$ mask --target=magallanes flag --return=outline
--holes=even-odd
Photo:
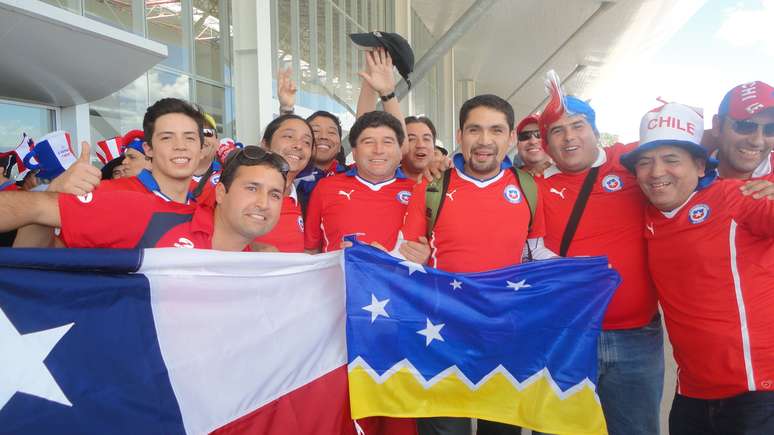
[[[596,389],[597,367],[597,341],[606,308],[621,278],[604,257],[566,258],[541,261],[476,274],[454,274],[394,258],[373,248],[357,244],[345,252],[345,269],[347,289],[347,335],[349,388],[353,419],[371,416],[413,417],[469,417],[502,422],[553,434],[606,434],[607,428]]]

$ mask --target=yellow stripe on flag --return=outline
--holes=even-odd
[[[425,388],[408,369],[402,368],[380,385],[361,365],[349,371],[349,382],[352,416],[356,419],[371,416],[414,417],[446,416],[455,417],[472,417],[511,424],[551,434],[596,435],[607,434],[605,419],[596,394],[588,385],[582,385],[580,390],[563,399],[557,395],[546,376],[541,376],[520,391],[502,373],[497,373],[475,390],[470,389],[455,373],[440,380],[431,387]]]

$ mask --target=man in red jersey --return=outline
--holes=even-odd
[[[678,385],[670,416],[670,433],[674,435],[701,434],[774,434],[774,264],[774,201],[757,200],[740,192],[741,180],[713,180],[717,175],[707,160],[707,152],[700,144],[703,127],[703,118],[693,108],[672,103],[645,114],[640,127],[640,146],[620,159],[635,174],[640,187],[651,203],[647,210],[644,233],[647,240],[649,266],[656,286],[678,367]]]
[[[719,161],[718,171],[721,178],[751,179],[764,178],[774,181],[774,174],[771,169],[774,164],[774,112],[774,88],[763,82],[757,81],[736,86],[727,93],[719,106],[718,114],[713,117],[713,125],[712,136],[718,147],[717,157]]]
[[[23,225],[37,224],[61,228],[61,238],[68,247],[91,248],[135,248],[168,247],[212,249],[231,251],[248,250],[249,242],[272,229],[279,217],[288,167],[286,162],[275,154],[265,152],[257,147],[247,147],[235,154],[226,166],[216,190],[216,204],[214,208],[204,204],[196,206],[163,200],[157,196],[131,191],[103,191],[99,189],[79,196],[46,192],[0,192],[0,202],[3,206],[0,216],[1,228],[16,228]]]
[[[596,385],[610,434],[649,435],[659,432],[659,410],[662,393],[664,369],[662,328],[658,314],[656,292],[647,268],[646,244],[643,236],[645,199],[633,175],[620,164],[619,156],[632,149],[633,145],[616,144],[605,149],[600,146],[594,111],[586,102],[572,96],[566,98],[552,97],[551,106],[559,105],[560,111],[546,110],[541,116],[539,124],[543,144],[555,164],[546,170],[539,184],[545,207],[545,246],[563,256],[588,256],[605,255],[623,279],[608,307],[598,345],[599,369]],[[587,192],[585,208],[580,194],[585,185]],[[571,222],[572,214],[579,218]]]
[[[312,193],[307,213],[305,237],[305,250],[310,253],[340,250],[344,236],[355,235],[365,243],[375,242],[389,250],[394,250],[415,181],[406,178],[398,168],[401,158],[400,145],[405,137],[400,121],[387,112],[375,111],[361,116],[352,127],[349,138],[356,166],[344,173],[322,179]],[[411,260],[425,260],[412,255],[416,250],[429,252],[425,242],[409,242],[399,249]]]
[[[521,185],[513,171],[506,153],[515,136],[513,109],[508,102],[494,95],[479,95],[465,102],[460,111],[459,129],[456,138],[461,152],[453,157],[454,167],[447,171],[448,185],[431,233],[432,254],[430,265],[451,272],[481,272],[521,263],[522,251],[528,240],[534,245],[533,258],[547,258],[554,255],[542,248],[543,216],[539,196],[534,219]],[[427,186],[424,182],[415,186],[409,205],[403,230],[406,240],[419,240],[427,233],[428,227],[426,192]],[[465,418],[438,417],[418,420],[420,435],[451,434],[466,435],[470,433],[471,421]],[[521,428],[498,423],[478,420],[478,434],[519,434]]]

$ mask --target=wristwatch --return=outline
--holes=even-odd
[[[380,95],[380,97],[381,101],[386,102],[393,98],[395,98],[395,93],[394,91],[386,95]]]

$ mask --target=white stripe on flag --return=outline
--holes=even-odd
[[[181,411],[186,431],[193,434],[210,432],[315,379],[346,363],[344,284],[340,252],[312,256],[304,254],[235,253],[168,248],[146,250],[140,272],[149,278],[154,317],[160,346]]]

